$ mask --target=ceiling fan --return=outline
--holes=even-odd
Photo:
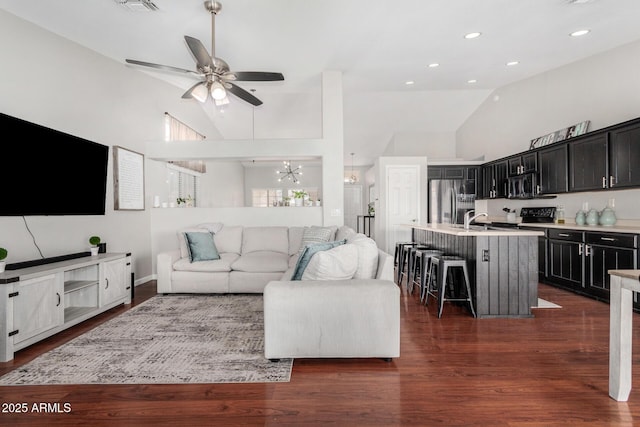
[[[203,4],[211,16],[212,28],[211,56],[200,40],[186,35],[184,37],[188,47],[195,59],[197,71],[188,70],[171,66],[157,64],[130,59],[126,59],[126,63],[169,71],[189,74],[198,76],[201,80],[188,89],[181,98],[189,99],[194,98],[204,103],[210,95],[216,104],[223,104],[228,102],[227,93],[230,93],[255,106],[261,105],[263,102],[247,91],[236,85],[234,81],[280,81],[284,80],[283,74],[275,72],[243,71],[231,71],[229,65],[223,60],[215,56],[215,16],[221,11],[222,3],[212,0],[207,0]]]

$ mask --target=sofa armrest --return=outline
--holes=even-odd
[[[174,251],[164,252],[157,254],[157,263],[156,267],[157,271],[157,293],[167,293],[171,292],[171,278],[173,270],[173,264],[180,259],[180,253],[179,249]]]
[[[285,358],[324,357],[371,357],[390,358],[399,357],[400,349],[400,289],[394,282],[386,280],[366,279],[354,279],[334,281],[273,281],[267,284],[264,290],[265,357],[271,359]]]
[[[376,274],[376,279],[394,281],[394,261],[393,257],[389,254],[385,252],[378,248],[378,262]]]

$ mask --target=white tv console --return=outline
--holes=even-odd
[[[95,256],[87,256],[13,270],[7,270],[0,274],[0,361],[5,362],[13,359],[15,352],[118,305],[131,303],[131,253],[103,253]]]

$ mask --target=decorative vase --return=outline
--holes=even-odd
[[[576,215],[575,220],[576,225],[584,225],[586,221],[585,214],[585,212],[581,210],[579,210]]]
[[[97,256],[99,252],[99,247],[97,246],[93,247],[90,247],[91,256]]]
[[[300,207],[303,206],[303,199],[301,198],[297,198],[293,199],[295,200],[295,205],[296,207]]]
[[[586,223],[589,225],[598,225],[599,217],[598,210],[597,212],[594,208],[590,209],[586,216]]]
[[[599,224],[603,226],[612,226],[616,224],[617,218],[616,219],[615,213],[613,209],[609,207],[605,207],[600,215],[599,220]]]
[[[4,272],[5,270],[6,265],[6,261],[0,261],[0,273]]]

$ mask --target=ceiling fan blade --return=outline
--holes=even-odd
[[[190,50],[196,59],[197,65],[199,69],[203,69],[206,67],[213,69],[214,65],[213,61],[211,57],[204,46],[199,40],[189,36],[183,36]]]
[[[230,72],[224,74],[223,78],[227,80],[240,81],[280,81],[285,79],[282,73],[272,72],[258,72],[246,71],[244,72]]]
[[[225,88],[234,95],[255,106],[258,106],[262,104],[262,101],[257,98],[247,91],[232,83],[226,81]]]
[[[192,74],[202,76],[202,74],[194,71],[175,67],[157,64],[146,62],[130,59],[126,59],[125,61],[130,64],[138,65],[143,66],[150,67],[162,70],[183,73]]]

